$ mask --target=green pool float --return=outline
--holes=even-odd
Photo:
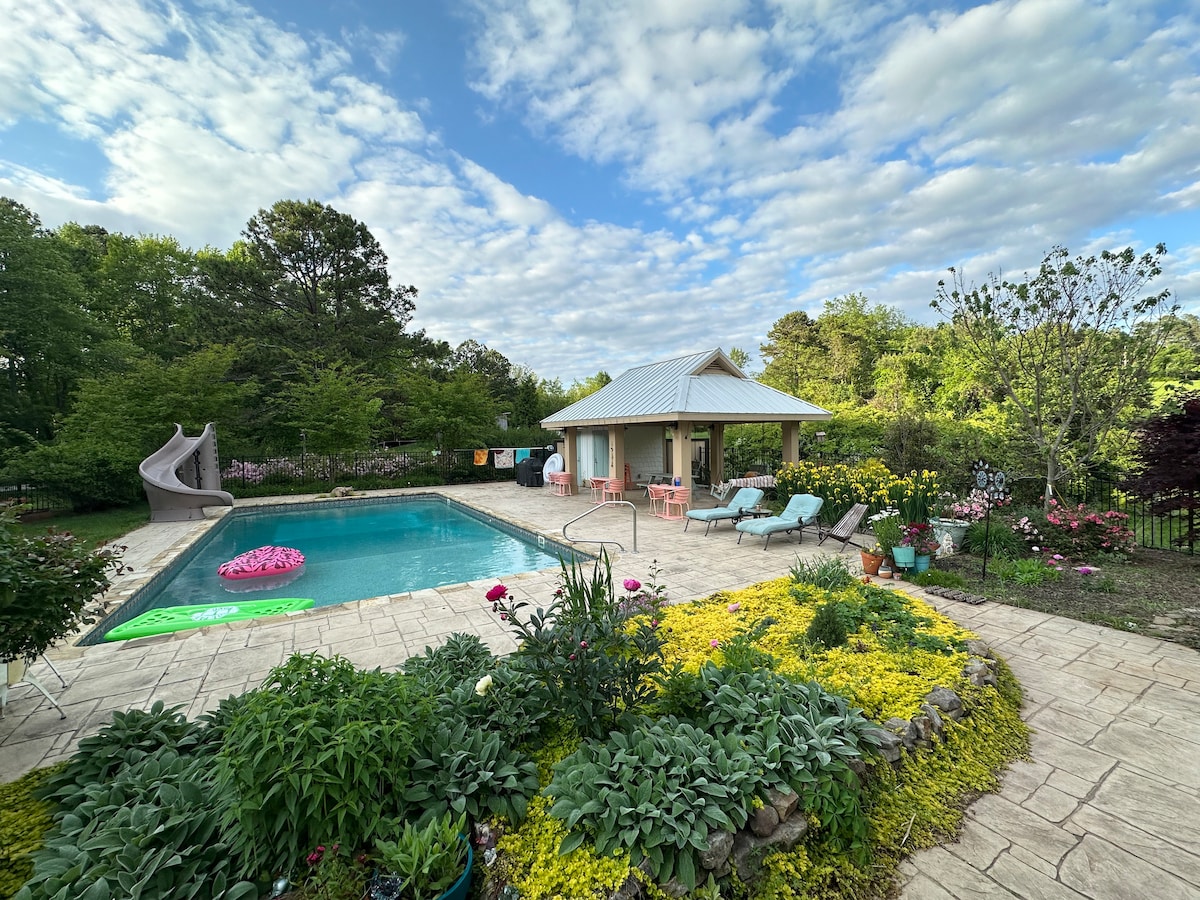
[[[168,607],[150,610],[108,631],[104,637],[105,641],[116,641],[162,634],[188,629],[261,617],[272,616],[313,607],[316,601],[311,598],[283,598],[259,600],[236,601],[214,604]]]

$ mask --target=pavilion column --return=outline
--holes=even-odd
[[[715,486],[721,484],[724,480],[724,423],[714,423],[710,429],[709,455],[710,473],[710,483]]]
[[[787,463],[794,463],[799,461],[799,448],[798,439],[799,423],[795,421],[785,421],[781,423],[782,437],[782,462]]]
[[[573,483],[579,484],[579,427],[569,427],[564,430],[564,469],[571,474]]]
[[[672,474],[680,478],[680,484],[684,487],[692,487],[691,473],[692,469],[693,450],[691,436],[694,425],[691,421],[681,421],[676,424],[672,445]]]
[[[608,428],[609,448],[609,463],[610,467],[609,478],[615,479],[624,477],[625,463],[625,426],[621,424],[610,424]]]

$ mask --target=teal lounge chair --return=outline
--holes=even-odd
[[[706,521],[705,536],[713,524],[722,520],[729,519],[735,520],[741,517],[742,510],[754,508],[760,503],[765,493],[760,489],[747,487],[739,489],[726,505],[712,508],[689,510],[686,514],[685,532],[691,520]]]
[[[741,521],[735,527],[739,533],[738,544],[743,536],[748,533],[765,537],[763,549],[768,547],[771,535],[781,532],[790,533],[794,531],[802,531],[805,526],[816,524],[824,499],[810,494],[792,495],[784,510],[777,516]]]

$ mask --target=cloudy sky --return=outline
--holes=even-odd
[[[66,0],[0,0],[0,194],[23,201],[51,227],[73,220],[128,233],[172,234],[187,246],[229,248],[254,212],[282,198],[319,199],[365,222],[387,250],[394,280],[420,288],[415,325],[452,344],[474,338],[545,377],[571,380],[716,346],[756,351],[776,319],[797,308],[818,314],[825,299],[857,290],[918,320],[934,320],[928,303],[947,267],[958,266],[972,280],[1033,269],[1056,243],[1076,253],[1167,243],[1165,284],[1188,311],[1200,310],[1200,2],[1017,0],[982,5],[850,0],[262,0]]]

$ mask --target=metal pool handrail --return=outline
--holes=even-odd
[[[623,553],[625,549],[618,541],[591,539],[573,539],[568,537],[567,532],[568,527],[583,518],[596,512],[604,507],[613,506],[627,506],[633,511],[633,531],[632,552],[637,553],[637,508],[632,502],[622,500],[618,501],[612,500],[601,503],[568,521],[562,528],[562,532],[564,539],[581,542],[604,544],[615,544]]]

